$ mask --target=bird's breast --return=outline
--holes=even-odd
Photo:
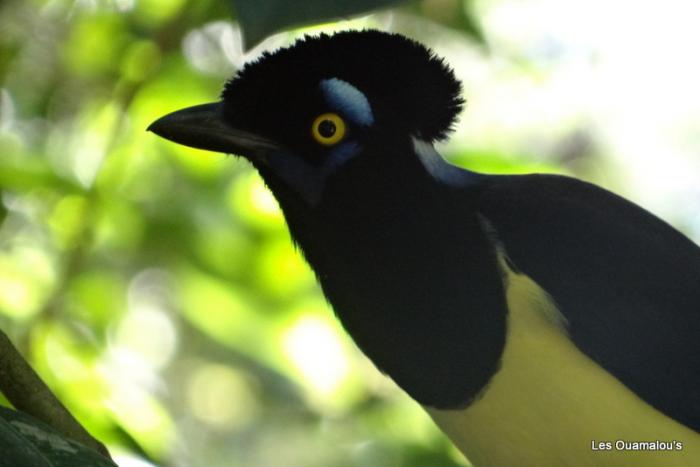
[[[508,310],[506,342],[499,369],[477,399],[464,410],[428,410],[433,419],[476,466],[658,466],[700,466],[700,436],[652,407],[576,348],[566,334],[566,323],[548,294],[526,275],[514,272],[501,261],[505,271],[504,282]]]
[[[345,328],[365,354],[413,398],[423,404],[443,408],[464,406],[482,389],[497,369],[505,338],[505,303],[501,279],[492,245],[482,232],[476,216],[465,216],[453,223],[439,222],[442,217],[452,218],[450,213],[434,213],[428,209],[405,213],[387,210],[384,215],[362,221],[350,208],[342,211],[344,218],[329,223],[329,233],[315,237],[321,240],[312,245],[307,256],[317,273],[325,294]]]

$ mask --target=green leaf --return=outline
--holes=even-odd
[[[117,467],[113,462],[100,454],[72,440],[68,439],[43,423],[28,415],[0,406],[0,451],[2,455],[0,459],[0,467],[30,466],[35,467]]]
[[[232,0],[242,29],[246,46],[251,47],[259,42],[269,35],[288,27],[305,25],[358,15],[406,1],[404,0],[307,0],[300,2],[293,2],[286,0]]]
[[[7,467],[15,465],[30,465],[38,467],[51,467],[52,464],[40,453],[38,449],[24,439],[7,421],[0,419],[0,450],[3,454],[2,458],[0,461],[0,466]]]
[[[0,190],[0,224],[1,226],[7,213],[7,210],[3,202],[2,201],[2,193]]]
[[[415,14],[439,24],[461,32],[465,34],[480,45],[487,45],[481,26],[473,10],[473,0],[465,2],[462,0],[421,0],[414,3],[409,7]]]

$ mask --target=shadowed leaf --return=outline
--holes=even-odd
[[[64,437],[46,425],[23,413],[0,407],[0,451],[3,455],[0,459],[0,466],[70,467],[74,466],[95,467],[116,467],[113,462],[94,451]]]
[[[353,16],[401,3],[401,0],[306,0],[302,2],[291,2],[284,0],[232,0],[234,4],[243,33],[246,46],[252,47],[269,35],[288,27],[305,25]]]

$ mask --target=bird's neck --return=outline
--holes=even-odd
[[[322,205],[313,215],[285,212],[293,236],[317,275],[324,291],[341,321],[360,347],[380,369],[387,373],[415,399],[426,405],[445,408],[465,405],[483,388],[496,370],[505,339],[505,305],[495,251],[483,230],[473,204],[477,188],[472,196],[436,182],[420,163],[411,164],[404,161],[394,174],[385,165],[374,170],[357,167],[365,175],[360,184],[352,173],[347,173],[347,183],[338,179],[324,198],[333,200],[332,205]]]

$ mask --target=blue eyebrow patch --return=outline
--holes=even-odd
[[[342,113],[355,124],[363,126],[371,126],[374,122],[374,116],[369,101],[363,93],[351,84],[343,80],[336,78],[331,78],[320,81],[320,87],[322,92],[327,103],[336,110]]]

